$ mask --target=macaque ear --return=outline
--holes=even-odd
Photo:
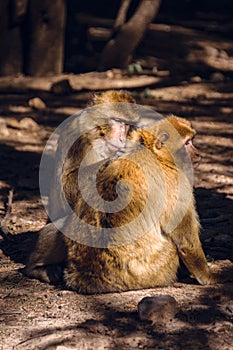
[[[157,137],[154,143],[154,147],[158,150],[160,150],[167,141],[168,140],[170,136],[169,135],[166,131],[162,131]]]

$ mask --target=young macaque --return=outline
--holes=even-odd
[[[25,270],[29,276],[52,281],[59,275],[59,264],[65,262],[64,279],[68,287],[82,293],[100,293],[122,291],[170,285],[175,281],[180,257],[191,274],[202,284],[214,283],[214,280],[209,270],[199,237],[199,224],[192,187],[192,170],[191,161],[196,165],[201,158],[192,143],[195,132],[187,120],[173,116],[166,118],[159,117],[153,118],[149,112],[144,115],[137,114],[132,97],[124,92],[108,91],[95,98],[95,103],[100,106],[110,103],[109,114],[103,117],[103,122],[94,124],[86,116],[71,123],[65,135],[75,134],[74,125],[80,129],[85,120],[91,126],[84,129],[79,138],[72,143],[72,147],[64,151],[66,137],[59,140],[57,163],[57,171],[50,201],[51,208],[53,204],[63,206],[62,233],[58,233],[57,225],[49,224],[50,248],[39,244],[31,256]],[[128,103],[126,114],[123,109],[113,104],[122,102]],[[60,208],[49,209],[55,218]],[[46,228],[41,233],[41,241],[46,241]],[[59,188],[61,182],[65,199],[60,197]],[[73,210],[69,215],[66,211],[66,201]],[[40,253],[46,248],[45,259]],[[100,118],[97,112],[95,118]]]

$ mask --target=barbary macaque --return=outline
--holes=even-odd
[[[65,209],[66,205],[62,208],[64,217],[59,219],[63,224],[50,223],[42,229],[36,250],[32,253],[25,270],[28,276],[54,282],[61,277],[60,264],[65,263],[64,278],[67,287],[82,293],[100,293],[122,291],[170,285],[175,281],[180,257],[191,274],[202,284],[214,283],[214,279],[208,267],[199,237],[199,221],[195,206],[191,179],[192,173],[191,161],[195,167],[201,158],[192,143],[195,132],[187,120],[172,115],[166,118],[152,118],[149,112],[148,116],[138,116],[135,102],[131,95],[124,92],[108,91],[94,98],[95,105],[110,104],[108,119],[84,130],[68,150],[63,151],[66,138],[60,139],[58,147],[59,155],[57,159],[59,171],[55,175],[56,180],[51,192],[50,207],[54,204],[62,206],[66,201],[72,210],[68,215]],[[59,180],[62,184],[65,200],[56,191]],[[70,125],[65,135],[71,134],[75,124],[83,122],[74,120]],[[49,211],[57,218],[59,207]],[[121,108],[116,104],[127,104],[127,113]],[[62,233],[56,228],[62,226]],[[90,187],[93,182],[96,188]]]
[[[119,92],[110,90],[101,94],[97,94],[93,96],[92,101],[94,107],[90,107],[90,113],[88,113],[89,108],[80,115],[76,116],[62,131],[62,134],[59,139],[56,155],[56,164],[54,178],[54,182],[51,189],[49,199],[49,215],[54,219],[59,219],[67,214],[64,201],[62,197],[62,192],[60,189],[61,182],[65,193],[66,199],[73,209],[77,195],[77,187],[73,180],[73,170],[78,169],[86,154],[93,148],[97,151],[93,154],[93,162],[96,163],[102,159],[106,159],[115,154],[117,150],[125,146],[127,133],[130,125],[125,123],[127,118],[122,113],[122,108],[124,112],[126,103],[130,106],[136,103],[135,99],[127,92],[123,91]],[[74,142],[70,141],[71,145],[67,150],[67,140],[72,140],[73,138]],[[129,122],[134,122],[134,117],[131,113]],[[113,112],[113,116],[108,114]],[[77,137],[80,133],[81,137]],[[112,108],[116,106],[119,108]],[[102,107],[104,104],[105,108]]]

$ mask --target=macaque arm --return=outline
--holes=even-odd
[[[201,243],[199,237],[199,223],[197,218],[195,214],[194,207],[193,210],[189,209],[190,210],[185,216],[182,221],[174,231],[172,232],[171,237],[177,248],[179,257],[180,257],[193,277],[195,277],[198,282],[203,285],[210,284],[216,282],[208,266],[205,255],[203,251]]]

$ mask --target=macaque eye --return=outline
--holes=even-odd
[[[192,139],[188,139],[187,141],[186,139],[185,146],[188,146],[192,144]]]

